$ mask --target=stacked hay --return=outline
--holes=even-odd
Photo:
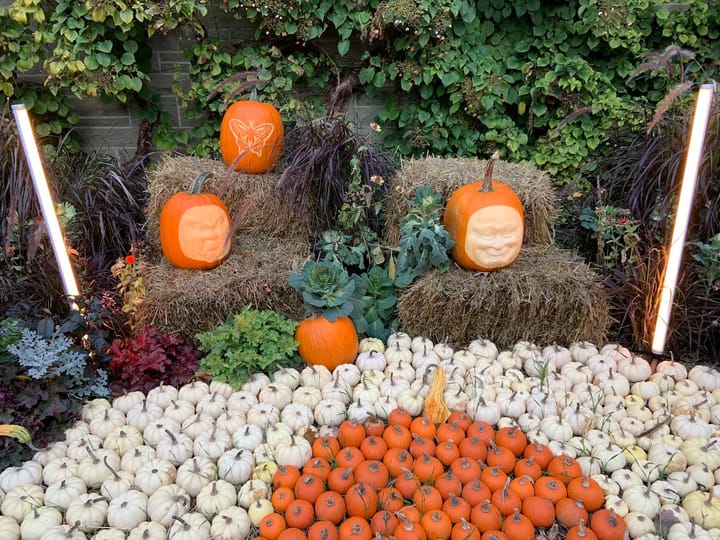
[[[469,158],[458,158],[450,159],[431,157],[405,161],[393,180],[393,189],[385,206],[386,231],[385,239],[394,246],[399,242],[399,223],[403,216],[407,214],[409,208],[408,201],[413,199],[416,188],[425,185],[432,186],[441,196],[445,202],[453,191],[462,185],[483,180],[487,161]],[[531,165],[524,165],[500,161],[495,164],[493,179],[505,183],[515,190],[522,202],[525,215],[525,229],[524,242],[530,244],[551,244],[554,236],[553,225],[556,217],[555,196],[549,177]]]
[[[444,273],[431,272],[417,279],[398,296],[398,312],[403,330],[413,335],[422,335],[434,340],[463,345],[478,337],[490,338],[499,347],[510,348],[517,340],[526,339],[539,344],[557,343],[566,344],[583,339],[598,343],[603,342],[609,321],[609,312],[606,294],[593,273],[586,264],[566,251],[551,245],[545,246],[534,245],[524,247],[516,261],[506,269],[490,273],[474,273],[454,266]]]
[[[490,338],[500,346],[508,347],[521,338],[540,343],[558,342],[566,344],[579,339],[602,342],[610,322],[608,298],[599,281],[588,265],[571,253],[552,245],[554,235],[553,226],[556,215],[555,198],[550,178],[532,166],[499,161],[495,166],[494,179],[509,184],[521,198],[525,214],[525,230],[524,245],[518,258],[510,267],[488,274],[467,271],[453,264],[446,273],[431,272],[419,278],[398,293],[398,316],[402,329],[412,335],[423,335],[438,341],[446,340],[457,345],[463,345],[478,337]],[[403,164],[393,182],[395,189],[386,205],[386,240],[394,245],[399,243],[399,222],[409,209],[408,202],[418,187],[429,184],[446,200],[455,189],[464,184],[482,180],[486,164],[485,160],[427,158],[408,161]]]
[[[136,329],[151,323],[164,332],[179,333],[189,338],[200,332],[212,329],[240,311],[246,305],[258,309],[271,309],[296,319],[303,315],[302,298],[288,285],[289,274],[300,271],[311,252],[309,238],[311,233],[309,215],[297,216],[290,211],[287,201],[280,198],[276,191],[278,176],[270,174],[250,175],[228,171],[222,162],[185,156],[177,157],[166,156],[148,176],[148,202],[146,210],[147,264],[144,274],[146,294],[135,315],[133,325]],[[188,188],[193,178],[207,170],[213,174],[205,180],[203,191],[216,194],[223,200],[232,217],[250,196],[255,196],[256,200],[238,229],[230,256],[218,267],[205,271],[184,270],[173,267],[163,258],[159,242],[159,215],[166,201],[174,194]]]

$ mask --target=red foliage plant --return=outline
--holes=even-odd
[[[116,393],[128,392],[137,390],[145,392],[162,383],[178,387],[188,383],[197,371],[200,352],[180,335],[162,333],[152,325],[146,325],[138,335],[131,338],[114,340],[108,350],[110,357],[109,367],[113,376],[112,391]]]

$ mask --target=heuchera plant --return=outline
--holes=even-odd
[[[162,383],[178,387],[190,381],[197,370],[200,352],[181,336],[162,333],[152,325],[146,325],[141,333],[133,338],[113,340],[108,352],[111,357],[109,366],[114,379],[111,389],[115,393],[127,392],[139,390],[145,392]]]

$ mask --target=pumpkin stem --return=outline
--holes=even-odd
[[[492,183],[492,177],[495,164],[499,159],[499,154],[496,150],[487,162],[482,186],[480,190],[482,192],[493,192]]]
[[[201,173],[192,181],[187,193],[194,194],[200,194],[202,187],[203,183],[207,177],[211,175],[212,173],[208,171]]]

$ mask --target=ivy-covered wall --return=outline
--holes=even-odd
[[[670,3],[660,0],[568,0],[560,2],[485,0],[358,0],[350,3],[331,0],[140,0],[129,4],[107,0],[3,0],[7,8],[0,12],[0,91],[14,99],[30,100],[33,111],[41,117],[41,134],[59,134],[79,121],[95,141],[103,134],[92,104],[88,109],[87,97],[108,96],[122,105],[101,116],[114,128],[108,133],[130,137],[138,120],[140,150],[182,148],[203,155],[215,153],[219,120],[228,102],[256,88],[260,99],[276,103],[288,123],[304,122],[347,106],[347,96],[375,99],[384,143],[402,155],[485,155],[495,149],[512,161],[530,160],[566,184],[594,166],[596,155],[607,150],[610,137],[619,131],[642,130],[664,96],[687,97],[693,83],[717,77],[720,52],[720,11],[717,0],[688,0]],[[44,92],[23,85],[29,72],[44,73]],[[168,68],[181,59],[187,75],[177,82]],[[67,94],[83,100],[82,105],[61,98]]]

